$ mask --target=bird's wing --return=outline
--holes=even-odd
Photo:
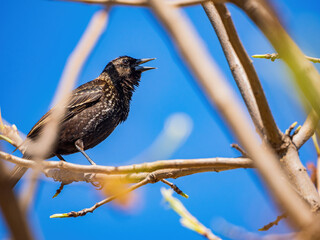
[[[96,79],[80,86],[76,89],[72,91],[71,97],[66,108],[66,112],[64,117],[61,122],[62,123],[73,117],[75,115],[91,105],[95,104],[103,95],[103,88],[106,82],[102,80]],[[51,118],[51,112],[55,108],[51,109],[36,123],[27,136],[29,138],[35,138],[39,134],[43,127]]]

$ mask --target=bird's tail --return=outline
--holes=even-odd
[[[10,188],[14,188],[15,186],[26,172],[29,169],[27,168],[16,165],[13,169],[10,174],[9,184]],[[23,158],[26,159],[31,159],[31,157],[27,155],[23,155]]]

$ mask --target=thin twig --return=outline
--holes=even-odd
[[[112,201],[117,198],[134,190],[151,182],[151,179],[147,178],[146,178],[140,182],[135,184],[128,188],[115,195],[109,197],[97,203],[91,207],[89,208],[87,208],[77,212],[73,211],[68,213],[56,214],[51,215],[50,218],[58,218],[75,217],[84,216],[88,213],[90,212],[91,213],[96,209],[101,206],[107,203]]]
[[[287,215],[285,214],[281,214],[283,215],[277,216],[276,220],[273,221],[269,223],[263,227],[258,230],[261,231],[266,231],[270,229],[272,227],[276,225],[278,225],[279,222],[283,219],[287,217]]]
[[[58,196],[62,191],[64,187],[66,184],[62,183],[61,183],[59,187],[56,191],[56,192],[52,198],[54,198]]]
[[[161,21],[169,32],[177,48],[199,82],[207,97],[210,103],[217,108],[225,119],[243,147],[248,151],[260,173],[279,204],[287,212],[295,226],[302,227],[307,225],[312,222],[313,217],[306,204],[292,188],[278,164],[277,158],[268,147],[260,145],[259,141],[235,96],[222,75],[209,55],[207,50],[188,20],[179,9],[168,6],[161,1],[155,0],[150,0],[151,5],[156,15]]]
[[[178,186],[174,184],[168,181],[169,180],[162,179],[161,181],[169,186],[178,194],[186,198],[189,198],[189,196],[183,192],[180,188],[176,187]]]
[[[276,59],[280,59],[280,57],[278,53],[273,53],[269,54],[259,54],[251,56],[254,58],[258,58],[269,59],[272,61],[275,61]],[[314,63],[320,63],[320,58],[316,58],[307,56],[305,56],[306,59]]]
[[[231,147],[237,150],[241,153],[243,157],[248,157],[248,156],[245,150],[241,147],[240,146],[240,145],[234,143],[230,145],[232,146]]]
[[[293,122],[285,132],[285,135],[289,137],[291,137],[291,133],[294,128],[295,128],[298,123],[296,122],[294,122],[294,124]]]
[[[306,120],[303,124],[301,128],[297,134],[293,136],[293,142],[298,149],[309,139],[310,139],[316,130],[319,120],[319,119],[316,113],[312,110],[309,114]]]

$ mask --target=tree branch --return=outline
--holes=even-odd
[[[151,172],[156,170],[167,169],[197,168],[204,167],[220,169],[250,168],[253,168],[253,163],[251,159],[245,158],[208,158],[206,159],[192,159],[188,160],[184,159],[170,160],[162,160],[148,163],[136,164],[125,166],[117,166],[119,167],[111,166],[87,165],[82,165],[70,163],[62,161],[45,161],[41,162],[40,166],[42,170],[53,169],[57,169],[66,170],[72,172],[80,173],[121,174],[125,174],[145,172]],[[38,163],[32,160],[20,158],[4,152],[0,151],[0,158],[18,165],[29,168],[37,168]]]
[[[273,53],[271,54],[258,54],[251,56],[254,58],[260,58],[267,59],[271,59],[271,61],[275,61],[276,59],[280,59],[280,57],[278,53]],[[307,56],[305,56],[306,59],[314,63],[320,63],[320,58],[316,58]]]
[[[319,119],[317,115],[313,109],[309,114],[306,120],[303,124],[301,128],[297,134],[293,136],[293,142],[298,149],[302,146],[303,146],[306,141],[313,135],[316,130],[317,126],[319,122]]]
[[[135,184],[128,188],[117,194],[107,198],[97,203],[93,206],[89,208],[87,208],[77,212],[73,211],[68,213],[58,214],[51,215],[50,218],[58,218],[75,217],[84,216],[88,213],[90,212],[91,213],[96,209],[101,206],[107,203],[112,201],[117,198],[134,190],[151,182],[153,180],[149,177],[146,177],[145,179]]]
[[[201,4],[202,5],[215,31],[217,35],[225,55],[229,65],[232,74],[237,84],[241,94],[248,109],[249,113],[258,132],[264,138],[264,129],[263,125],[257,104],[254,96],[246,73],[233,47],[228,34],[226,26],[223,24],[225,23],[222,19],[222,17],[216,7],[221,4],[215,4],[211,2],[206,2]]]
[[[251,117],[258,131],[265,134],[268,141],[273,147],[278,148],[282,143],[282,134],[276,125],[258,76],[248,55],[243,46],[234,26],[230,13],[224,4],[215,4],[212,2],[204,2],[202,5],[212,25],[215,30],[227,59],[234,78],[238,86],[249,111]]]

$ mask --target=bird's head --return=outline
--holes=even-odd
[[[111,78],[112,82],[117,86],[123,87],[127,89],[124,90],[134,91],[134,86],[138,86],[141,77],[141,73],[156,68],[144,66],[139,66],[142,64],[150,61],[156,58],[151,58],[137,59],[127,56],[121,56],[109,62],[103,71],[101,75],[106,75]]]

